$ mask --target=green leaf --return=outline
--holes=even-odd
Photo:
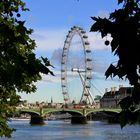
[[[122,7],[119,7],[118,9],[111,13],[108,19],[104,18],[96,17],[91,17],[94,21],[94,23],[91,27],[91,31],[96,32],[100,32],[102,38],[109,34],[110,34],[112,38],[111,45],[112,52],[113,54],[118,56],[118,64],[116,67],[111,64],[105,73],[106,79],[110,76],[112,77],[117,75],[118,77],[123,79],[124,75],[126,79],[128,79],[131,86],[134,86],[134,91],[133,89],[132,97],[127,97],[123,99],[120,101],[120,105],[123,110],[123,111],[120,115],[120,121],[121,127],[123,127],[127,124],[134,124],[137,119],[139,123],[140,121],[138,118],[138,115],[140,119],[140,115],[139,111],[137,113],[136,109],[138,109],[139,110],[140,106],[140,77],[138,73],[137,72],[137,68],[140,64],[140,56],[139,52],[140,40],[140,22],[139,24],[140,18],[140,0],[118,0],[118,4],[121,4]],[[108,45],[108,41],[106,44]]]
[[[128,117],[127,117],[129,113],[126,111],[121,111],[118,116],[120,116],[118,118],[120,119],[118,119],[121,126],[122,129],[126,124],[130,123],[128,121]]]
[[[94,17],[90,17],[95,21],[98,21],[98,18]]]
[[[118,0],[118,4],[122,3],[124,0]]]
[[[118,43],[114,38],[111,42],[111,47],[113,53],[118,47]]]
[[[105,74],[106,78],[109,78],[107,77],[112,76],[113,72],[116,76],[116,69],[114,65],[113,67],[112,63],[106,71]]]
[[[7,2],[5,1],[0,1],[0,136],[10,137],[13,131],[7,124],[8,117],[12,114],[15,107],[19,103],[20,99],[20,96],[16,94],[18,93],[16,92],[24,92],[28,93],[35,92],[37,87],[36,87],[34,83],[41,79],[41,73],[54,75],[52,71],[49,68],[49,66],[53,67],[47,58],[45,58],[41,60],[37,58],[34,52],[36,45],[35,41],[31,38],[30,39],[31,34],[33,31],[32,29],[28,29],[25,25],[25,21],[20,20],[19,16],[20,16],[23,11],[29,10],[25,7],[25,3],[20,0],[8,0]]]
[[[133,102],[132,98],[129,96],[128,96],[124,98],[119,102],[121,108],[123,109],[121,110],[125,110],[129,109],[130,106],[132,106]]]

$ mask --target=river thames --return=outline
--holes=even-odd
[[[27,120],[25,121],[26,120],[18,121],[20,120],[16,121],[12,121],[9,123],[10,127],[16,128],[16,132],[13,133],[12,138],[9,139],[12,140],[140,140],[140,126],[138,125],[127,126],[122,129],[120,127],[118,124],[108,124],[107,122],[95,121],[88,122],[88,124],[84,125],[73,125],[69,123],[71,122],[59,121],[48,121],[46,125],[42,126],[31,126]],[[0,138],[0,140],[10,140],[7,138]]]

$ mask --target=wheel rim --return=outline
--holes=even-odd
[[[71,28],[71,29],[68,33],[64,42],[63,52],[62,52],[61,69],[61,80],[62,92],[65,103],[67,104],[71,103],[70,97],[68,92],[67,79],[67,61],[69,53],[69,49],[71,45],[71,42],[74,36],[74,35],[78,34],[82,43],[82,44],[84,51],[85,67],[84,69],[85,73],[83,81],[83,91],[82,96],[80,100],[80,104],[86,97],[88,99],[90,103],[93,103],[93,98],[89,91],[90,91],[91,82],[92,76],[92,56],[90,47],[90,43],[88,41],[88,36],[87,36],[85,31],[80,27],[75,26]],[[78,68],[77,71],[78,73]],[[80,69],[79,72],[80,74]]]

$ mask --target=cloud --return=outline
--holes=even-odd
[[[33,35],[33,37],[36,41],[38,47],[36,48],[36,52],[38,52],[42,53],[46,52],[46,54],[49,52],[51,56],[50,59],[51,63],[55,68],[55,70],[53,70],[56,75],[57,76],[53,77],[48,75],[47,76],[43,76],[43,81],[54,82],[60,82],[61,61],[62,50],[63,48],[65,39],[69,29],[65,29],[49,30],[45,29],[43,30],[36,30]],[[110,49],[110,47],[105,45],[104,42],[106,39],[106,38],[102,39],[100,34],[99,33],[87,32],[88,40],[90,43],[90,47],[92,51],[93,64],[93,68],[94,72],[103,73],[104,73],[107,68],[109,64],[112,60],[112,56],[108,54],[111,54]],[[72,54],[71,57],[72,65],[75,67],[82,64],[81,63],[85,60],[83,60],[84,58],[82,57],[76,58],[77,53],[74,54]],[[75,47],[79,48],[83,48],[82,47],[79,41],[76,40],[73,42]],[[109,37],[107,37],[108,41],[112,39]],[[79,49],[75,50],[73,51],[79,51]],[[69,76],[72,77],[72,74],[71,76],[69,72]],[[98,79],[98,76],[94,76],[97,77]],[[78,45],[79,43],[79,47]]]
[[[105,18],[109,18],[109,12],[107,11],[98,11],[97,16],[95,17]]]
[[[55,76],[41,74],[42,78],[41,82],[54,83],[61,83],[61,71],[54,71]],[[66,76],[67,80],[67,82],[71,82],[72,81],[76,78],[79,78],[80,80],[79,74],[75,72],[68,71]]]
[[[55,70],[54,72],[55,76],[49,75],[47,75],[41,74],[42,78],[41,82],[55,83],[60,83],[61,81],[60,74],[56,74]]]
[[[63,51],[62,48],[57,48],[59,49],[55,49],[52,53],[52,55],[50,59],[52,65],[58,66],[61,67],[62,51]]]
[[[50,83],[61,83],[61,71],[59,70],[60,71],[57,70],[52,71],[54,72],[55,76],[49,75],[41,74],[42,78],[42,81],[40,82],[44,82],[47,83],[45,82]],[[66,77],[68,83],[69,82],[70,82],[76,79],[79,79],[80,81],[80,77],[78,73],[77,72],[67,71],[67,73],[65,77]],[[91,75],[94,80],[97,79],[105,79],[105,77],[103,73],[97,72],[92,72],[92,74]],[[84,73],[82,74],[83,76],[84,78]]]
[[[62,29],[58,30],[36,30],[33,34],[32,38],[35,39],[37,46],[36,51],[38,52],[54,50],[59,48],[63,48],[64,41],[66,33],[67,33],[65,29],[60,30]]]
[[[65,29],[49,30],[46,29],[42,30],[35,30],[32,36],[33,39],[35,39],[37,45],[36,52],[49,51],[53,51],[59,48],[63,49],[65,38],[66,40],[66,36],[68,33],[69,29]],[[96,50],[105,49],[107,49],[110,48],[104,45],[104,40],[106,39],[102,39],[99,33],[87,32],[88,40],[89,40],[91,49]]]
[[[88,41],[90,42],[90,46],[92,50],[92,51],[99,50],[110,50],[110,47],[105,45],[104,42],[106,39],[109,40],[111,40],[111,37],[108,36],[107,38],[103,38],[102,40],[101,35],[100,33],[96,33],[90,32],[86,35],[88,35]]]

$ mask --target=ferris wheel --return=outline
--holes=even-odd
[[[65,103],[67,104],[71,103],[71,101],[68,89],[68,61],[69,51],[73,37],[76,35],[78,35],[80,38],[81,43],[83,47],[84,60],[83,62],[85,63],[84,67],[81,68],[77,67],[72,67],[71,70],[73,72],[78,73],[79,76],[81,80],[82,86],[82,92],[81,97],[79,102],[80,104],[84,101],[88,102],[88,104],[93,104],[94,102],[94,100],[91,93],[90,92],[91,83],[92,75],[92,56],[90,47],[90,43],[88,41],[88,35],[87,37],[86,33],[81,27],[73,26],[69,32],[68,33],[64,42],[63,53],[62,51],[61,69],[61,80],[62,92],[64,99]]]

